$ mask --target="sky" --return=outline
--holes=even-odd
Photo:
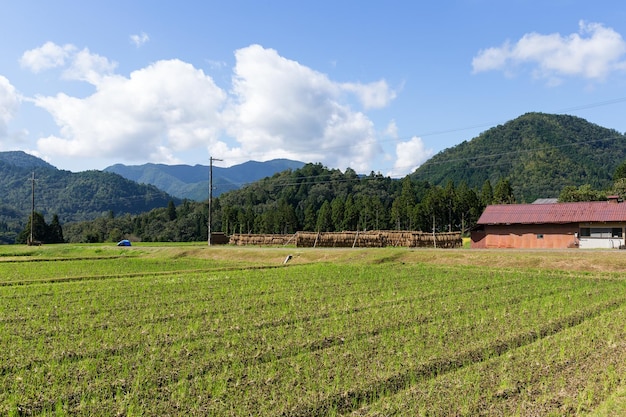
[[[12,0],[0,2],[0,151],[21,150],[42,158],[58,168],[71,171],[100,170],[117,163],[136,165],[147,163],[207,165],[211,156],[217,166],[227,167],[250,160],[263,161],[280,158],[325,164],[329,168],[404,177],[437,153],[528,112],[571,114],[623,133],[626,129],[626,6],[622,1],[533,0],[381,1],[241,1],[110,1],[105,2]]]

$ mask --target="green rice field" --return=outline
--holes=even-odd
[[[519,251],[459,250],[250,248],[139,244],[129,248],[99,245],[0,246],[0,415],[101,416],[557,416],[567,415],[618,416],[626,409],[626,251]]]

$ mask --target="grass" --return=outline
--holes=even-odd
[[[419,250],[391,248],[373,250],[223,247],[198,244],[140,244],[129,248],[101,245],[53,245],[36,248],[0,246],[0,415],[278,415],[285,416],[360,415],[620,415],[626,406],[624,384],[626,372],[626,283],[620,273],[626,263],[622,252]],[[293,258],[284,266],[287,254]]]

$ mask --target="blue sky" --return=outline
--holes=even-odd
[[[21,150],[39,156],[61,169],[76,171],[102,169],[115,163],[208,164],[209,155],[224,160],[218,164],[228,166],[247,161],[287,158],[365,173],[373,171],[401,178],[436,153],[477,136],[481,132],[531,111],[572,114],[624,133],[626,125],[626,6],[617,1],[529,0],[470,0],[427,2],[399,1],[223,1],[185,2],[119,1],[95,2],[3,1],[0,23],[0,151]]]

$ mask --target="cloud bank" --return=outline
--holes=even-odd
[[[624,71],[626,67],[626,43],[619,33],[598,23],[587,23],[581,20],[578,33],[563,36],[557,33],[546,35],[531,33],[524,35],[520,40],[513,44],[508,41],[499,47],[493,47],[482,50],[473,58],[472,65],[474,73],[496,70],[511,75],[529,68],[534,78],[547,80],[548,84],[555,85],[561,83],[565,77],[581,77],[589,80],[602,81],[615,71]]]
[[[368,111],[389,106],[396,95],[384,79],[369,83],[338,83],[324,74],[281,56],[275,50],[253,45],[235,51],[236,60],[229,90],[221,88],[204,71],[180,60],[162,60],[124,76],[115,72],[117,64],[88,50],[69,45],[60,46],[49,42],[40,47],[25,52],[20,61],[23,67],[37,73],[52,68],[61,68],[64,79],[86,82],[93,86],[95,92],[85,97],[75,97],[62,93],[52,96],[37,96],[32,99],[35,104],[51,114],[59,129],[58,133],[38,139],[38,149],[42,154],[87,158],[102,157],[115,158],[127,162],[145,161],[171,163],[183,163],[182,155],[192,153],[216,156],[232,164],[252,159],[265,160],[281,157],[323,163],[332,167],[345,168],[350,167],[360,172],[374,170],[375,160],[386,157],[373,122],[368,115]],[[404,150],[424,152],[412,139]]]
[[[20,97],[14,86],[9,81],[6,77],[0,75],[0,140],[4,140],[8,135],[8,123],[12,120],[16,113],[20,104]]]

